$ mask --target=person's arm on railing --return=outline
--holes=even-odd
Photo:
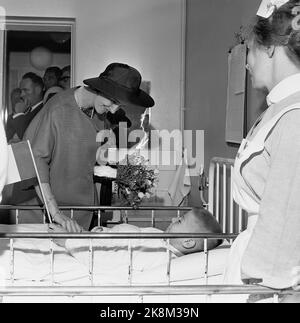
[[[50,185],[47,183],[41,183],[42,187],[46,201],[45,202],[47,205],[52,219],[55,223],[60,224],[63,228],[69,232],[80,232],[82,231],[81,227],[77,224],[77,222],[71,219],[65,215],[60,211],[55,198],[52,192]],[[37,194],[41,200],[42,202],[43,200],[41,192],[41,191],[39,186],[36,186],[35,189]]]

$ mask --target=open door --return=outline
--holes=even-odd
[[[5,16],[5,12],[2,8],[1,16],[0,45],[1,60],[0,73],[0,97],[2,103],[1,114],[5,124],[9,114],[11,114],[13,109],[11,102],[11,94],[14,89],[18,88],[23,75],[29,72],[32,72],[43,78],[46,68],[56,66],[61,69],[68,66],[70,69],[70,86],[74,86],[75,62],[74,40],[75,34],[75,19],[69,18],[49,18],[27,17],[15,17]]]

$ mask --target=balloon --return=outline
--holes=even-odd
[[[33,49],[30,55],[30,59],[31,65],[35,68],[39,70],[44,70],[48,67],[51,66],[53,59],[53,54],[47,48],[43,47],[38,47],[34,49]]]

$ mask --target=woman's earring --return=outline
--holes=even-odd
[[[245,66],[248,71],[250,71],[250,67],[249,64],[245,64],[247,65]]]
[[[274,56],[275,50],[275,46],[271,45],[273,46],[268,47],[267,50],[267,51],[269,58],[272,58]]]

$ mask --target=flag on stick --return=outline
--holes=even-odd
[[[8,146],[8,164],[7,185],[16,183],[22,181],[37,178],[37,175],[35,169],[33,160],[30,151],[28,142],[22,142],[14,144]]]
[[[168,193],[172,202],[172,205],[177,206],[181,206],[184,201],[185,198],[190,194],[191,190],[191,181],[190,174],[188,166],[187,154],[187,150],[185,149],[183,153],[182,163],[178,167],[173,179],[168,189]]]
[[[24,141],[14,144],[8,146],[8,169],[7,180],[6,185],[12,184],[23,181],[36,178],[38,182],[41,191],[42,197],[50,224],[52,221],[48,207],[46,201],[44,192],[41,184],[40,177],[38,171],[32,151],[31,146],[29,141]]]

